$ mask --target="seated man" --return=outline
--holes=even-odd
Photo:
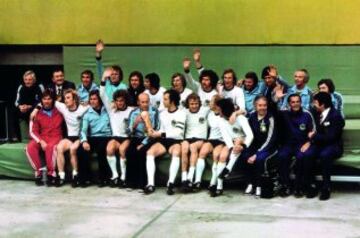
[[[309,166],[314,158],[315,152],[315,148],[310,139],[316,131],[316,128],[314,120],[310,112],[301,108],[301,96],[298,94],[292,94],[287,98],[290,110],[282,111],[282,114],[284,121],[283,129],[286,133],[286,140],[283,145],[279,149],[278,155],[279,163],[279,171],[281,188],[280,191],[280,196],[285,197],[291,195],[289,176],[292,157],[295,156],[295,188],[294,193],[295,197],[302,197],[304,191],[308,197],[314,192],[311,183],[311,173]]]
[[[188,96],[186,103],[186,125],[185,140],[181,143],[182,151],[181,156],[182,166],[182,183],[183,191],[186,192],[190,191],[192,188],[194,177],[196,167],[196,173],[197,179],[195,185],[196,189],[200,189],[201,176],[205,167],[205,158],[199,157],[199,153],[202,146],[204,142],[207,138],[208,130],[208,122],[207,117],[209,113],[209,107],[202,107],[200,98],[197,94],[193,93]],[[190,161],[188,155],[190,151]]]
[[[229,122],[230,118],[234,112],[235,108],[233,103],[231,99],[221,99],[216,103],[220,110],[220,115],[222,119],[220,123],[220,128],[222,136],[226,145],[231,152],[229,158],[227,165],[225,163],[219,162],[217,167],[219,179],[223,179],[227,177],[231,172],[236,161],[241,154],[245,149],[249,147],[253,140],[253,134],[250,126],[246,117],[242,115],[237,116],[234,123],[232,124]],[[217,194],[221,195],[223,191],[223,187],[217,187]]]
[[[134,71],[130,73],[128,81],[128,88],[127,90],[129,94],[129,105],[127,106],[136,107],[137,105],[138,96],[145,91],[144,83],[143,80],[143,76],[141,72],[137,71]]]
[[[262,95],[264,91],[265,87],[265,85],[263,82],[259,82],[258,77],[256,73],[251,71],[246,73],[244,79],[242,83],[242,87],[244,91],[246,112],[249,114],[255,111],[254,104],[255,99],[258,95]]]
[[[276,137],[275,120],[273,116],[267,111],[267,100],[265,96],[257,96],[255,99],[255,112],[251,113],[249,117],[249,123],[254,135],[254,139],[249,148],[245,149],[244,153],[241,156],[241,161],[244,166],[246,178],[248,184],[244,194],[248,195],[253,194],[257,197],[261,197],[261,191],[260,180],[265,171],[265,164],[267,160],[275,156],[277,152],[276,143]]]
[[[26,154],[32,167],[35,171],[35,183],[38,185],[44,185],[45,180],[49,186],[55,185],[56,172],[55,171],[55,164],[56,146],[62,138],[62,128],[63,118],[59,111],[54,107],[55,97],[51,90],[45,90],[41,97],[41,102],[42,108],[30,122],[30,135],[32,139],[26,147]],[[43,151],[45,156],[45,165],[40,156],[40,151]],[[47,178],[42,176],[47,175]]]
[[[173,195],[174,184],[177,173],[179,169],[180,163],[181,147],[180,142],[184,139],[186,115],[185,112],[179,109],[180,96],[175,90],[171,89],[164,92],[163,102],[166,109],[160,113],[160,130],[151,132],[149,133],[152,138],[159,138],[158,142],[154,143],[147,152],[146,160],[146,164],[148,180],[148,184],[145,188],[144,192],[147,194],[153,193],[155,190],[154,178],[155,172],[155,158],[168,152],[172,155],[169,173],[169,178],[167,186],[167,195]]]
[[[335,159],[340,157],[343,151],[342,142],[342,133],[345,122],[340,112],[332,106],[331,98],[330,94],[323,92],[318,92],[314,97],[313,104],[317,112],[315,117],[316,125],[316,133],[312,138],[312,142],[316,145],[317,149],[317,157],[320,161],[321,169],[321,173],[323,180],[321,189],[320,200],[326,200],[330,198],[330,176],[332,164]]]
[[[160,78],[158,74],[154,73],[150,73],[145,76],[145,84],[147,88],[145,91],[149,96],[150,100],[150,105],[153,107],[157,108],[160,112],[164,109],[163,100],[163,95],[166,90],[166,89],[160,86]]]
[[[17,94],[15,102],[16,112],[15,118],[16,118],[14,127],[15,127],[18,132],[18,128],[20,124],[20,132],[17,133],[20,141],[22,140],[27,141],[29,137],[28,136],[29,127],[28,129],[30,114],[35,107],[40,101],[41,95],[44,90],[43,84],[36,84],[36,76],[33,71],[29,70],[24,73],[23,78],[23,83],[18,87]],[[21,134],[25,132],[27,134]]]
[[[79,177],[81,186],[86,186],[88,181],[90,181],[90,169],[89,165],[91,152],[96,151],[99,168],[98,175],[98,183],[99,187],[106,186],[110,178],[110,169],[107,162],[106,155],[106,148],[107,144],[111,137],[111,133],[110,122],[109,116],[100,98],[99,91],[96,90],[91,92],[90,91],[89,100],[90,107],[83,117],[80,135],[80,139],[81,145],[79,148]]]
[[[107,158],[108,163],[112,172],[112,176],[110,180],[110,186],[115,187],[120,187],[120,188],[125,186],[126,172],[126,152],[129,146],[130,142],[128,132],[129,115],[133,108],[128,106],[129,100],[129,93],[125,90],[119,90],[114,92],[113,98],[114,106],[112,106],[111,101],[107,96],[105,92],[105,83],[106,79],[111,73],[111,71],[106,70],[103,75],[100,87],[100,96],[109,115],[110,119],[110,123],[112,131],[112,139],[108,142],[106,150]],[[120,165],[121,175],[120,180],[118,173],[116,165],[116,154],[120,154]]]
[[[330,94],[331,96],[331,100],[334,108],[339,111],[343,118],[345,118],[344,112],[344,108],[343,96],[339,92],[335,91],[335,86],[332,80],[330,79],[322,79],[317,83],[318,87],[318,90],[321,92],[325,92]]]

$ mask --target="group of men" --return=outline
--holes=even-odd
[[[100,86],[95,85],[93,73],[89,70],[81,72],[81,85],[75,90],[74,84],[64,80],[64,74],[60,69],[53,72],[53,85],[44,90],[36,82],[35,74],[31,71],[24,73],[24,84],[19,87],[16,104],[21,118],[27,119],[30,115],[29,128],[31,139],[26,148],[26,153],[35,172],[36,184],[43,185],[45,180],[48,185],[63,186],[66,181],[65,157],[68,151],[73,172],[70,177],[73,187],[89,185],[91,178],[90,157],[96,152],[98,163],[98,186],[124,187],[128,186],[142,188],[146,195],[155,192],[155,158],[160,158],[166,153],[170,154],[171,160],[167,185],[167,194],[174,194],[177,174],[181,167],[181,190],[188,193],[202,188],[202,177],[206,164],[206,158],[210,156],[213,161],[209,191],[212,198],[223,194],[223,182],[235,167],[241,167],[245,173],[247,181],[246,194],[260,197],[262,192],[261,176],[266,172],[266,164],[269,159],[277,158],[280,187],[279,196],[286,197],[293,193],[295,197],[315,197],[318,192],[314,179],[314,169],[319,161],[323,178],[320,188],[320,200],[327,200],[330,196],[330,177],[332,161],[342,155],[342,143],[341,136],[344,123],[342,96],[335,91],[335,86],[330,79],[319,80],[317,93],[313,93],[307,85],[310,77],[306,69],[296,70],[294,74],[294,86],[290,87],[279,75],[275,65],[264,66],[260,82],[255,72],[248,72],[243,80],[238,80],[234,69],[225,69],[221,81],[215,71],[205,68],[201,62],[200,50],[194,50],[193,59],[199,74],[199,80],[195,80],[190,72],[191,60],[186,57],[183,62],[184,73],[175,73],[171,79],[171,88],[167,90],[160,86],[160,78],[155,72],[144,76],[138,70],[130,73],[128,87],[123,81],[123,73],[120,65],[102,69],[101,56],[105,46],[101,40],[96,43],[96,58],[98,73],[101,77]],[[289,174],[294,167],[295,179],[292,185]]]

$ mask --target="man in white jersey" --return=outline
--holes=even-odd
[[[164,109],[163,100],[163,95],[166,90],[166,89],[160,86],[160,77],[155,73],[150,73],[145,76],[145,82],[147,82],[147,87],[149,88],[145,90],[145,94],[146,92],[149,96],[150,100],[150,105],[156,108],[160,111],[162,111]]]
[[[185,140],[181,143],[182,150],[182,154],[181,158],[182,164],[182,186],[183,192],[187,192],[192,190],[195,171],[196,167],[196,174],[202,174],[205,167],[205,163],[204,158],[199,158],[199,152],[204,142],[207,138],[208,130],[208,124],[207,117],[210,111],[209,107],[202,107],[200,98],[197,94],[193,93],[188,96],[186,103],[186,125]],[[200,188],[200,181],[198,181],[195,188]],[[190,161],[189,158],[189,151],[190,153]]]
[[[121,188],[125,186],[126,172],[126,152],[129,146],[130,142],[128,134],[127,135],[128,130],[129,116],[133,108],[128,106],[129,102],[129,93],[125,90],[118,90],[114,92],[113,96],[113,100],[109,99],[107,95],[105,90],[106,80],[111,74],[111,70],[106,70],[103,75],[101,82],[100,89],[100,96],[109,115],[110,119],[110,124],[113,138],[108,142],[106,150],[107,158],[108,163],[112,173],[112,177],[110,179],[110,187],[119,187]],[[121,175],[120,180],[116,165],[116,154],[118,153],[120,157],[120,165]],[[112,106],[112,101],[115,103]]]
[[[170,195],[174,194],[174,182],[180,166],[181,142],[184,138],[186,115],[184,111],[179,109],[180,96],[175,90],[171,89],[165,92],[163,98],[164,105],[166,109],[160,113],[160,131],[150,131],[150,136],[154,138],[158,138],[158,142],[154,143],[147,152],[146,161],[146,165],[148,180],[148,184],[144,190],[145,194],[149,194],[155,191],[154,177],[155,173],[155,158],[168,152],[172,155],[169,173],[169,178],[167,186],[167,194]]]
[[[80,143],[79,137],[81,120],[83,116],[89,108],[91,106],[84,106],[80,104],[80,100],[78,95],[76,91],[72,89],[67,89],[64,93],[64,103],[56,101],[55,106],[60,112],[63,116],[65,120],[67,128],[67,137],[61,140],[57,146],[57,159],[58,177],[57,186],[62,186],[65,182],[65,160],[64,153],[68,151],[70,152],[70,161],[73,169],[72,174],[72,186],[76,188],[79,184],[78,173],[78,164],[77,151],[79,147]]]
[[[234,105],[231,99],[222,99],[217,101],[217,105],[220,109],[220,113],[222,120],[220,124],[220,128],[224,141],[226,145],[231,151],[229,158],[228,164],[218,162],[218,170],[222,172],[217,176],[221,179],[227,177],[232,170],[238,157],[244,149],[249,147],[253,139],[253,134],[250,126],[246,117],[242,115],[236,117],[235,123],[231,124],[229,122],[230,117],[234,113],[235,109]]]
[[[180,102],[179,106],[181,109],[185,108],[185,103],[187,98],[192,92],[192,90],[188,88],[186,88],[187,85],[186,80],[184,75],[180,73],[176,73],[172,75],[171,79],[171,83],[172,89],[176,90],[180,95]]]
[[[190,67],[191,63],[190,59],[186,58],[183,61],[183,66],[185,74],[185,78],[189,87],[189,88],[193,90],[193,92],[197,93],[201,99],[202,105],[205,106],[209,106],[210,101],[212,97],[216,94],[217,94],[216,87],[219,79],[217,74],[212,70],[207,70],[199,69],[200,71],[199,82],[194,80],[193,76],[190,72]]]

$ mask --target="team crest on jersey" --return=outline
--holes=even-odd
[[[265,133],[267,130],[266,125],[263,120],[260,125],[260,132]]]
[[[302,131],[304,131],[306,129],[306,125],[303,123],[299,125],[299,129]]]
[[[160,101],[156,101],[157,108],[158,107],[160,106]]]
[[[211,103],[210,102],[209,100],[205,100],[204,104],[206,104],[203,106],[207,106]]]
[[[129,119],[127,118],[125,118],[123,122],[124,122],[125,125],[129,125]]]
[[[174,128],[176,126],[176,122],[177,121],[173,120],[172,119],[171,124]]]
[[[203,124],[205,122],[205,118],[204,117],[200,117],[199,119],[199,123]]]
[[[240,134],[240,129],[236,127],[233,127],[233,132],[238,134],[239,132]]]

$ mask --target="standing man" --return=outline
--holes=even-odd
[[[98,86],[93,82],[94,80],[94,76],[92,71],[90,70],[86,70],[81,73],[81,83],[77,88],[77,93],[79,97],[80,103],[81,104],[87,105],[89,100],[89,93],[94,90],[98,90]]]
[[[321,168],[321,172],[323,180],[319,200],[326,200],[330,198],[330,179],[332,164],[335,159],[340,157],[343,153],[342,132],[345,125],[345,122],[339,111],[335,109],[332,105],[331,98],[330,94],[323,92],[318,92],[314,97],[313,105],[317,113],[316,113],[315,117],[317,132],[312,138],[312,142],[316,145],[317,149],[317,157],[320,161]]]
[[[186,80],[184,75],[180,73],[176,73],[172,75],[171,79],[171,83],[172,89],[176,90],[180,95],[180,103],[179,107],[182,109],[185,108],[186,99],[192,92],[193,91],[188,88],[186,88],[187,84],[186,85]]]
[[[263,94],[265,88],[265,84],[263,82],[259,82],[258,77],[256,73],[250,71],[245,74],[245,77],[242,83],[242,87],[244,92],[245,100],[245,106],[247,114],[248,115],[253,112],[255,111],[254,103],[256,97]]]

